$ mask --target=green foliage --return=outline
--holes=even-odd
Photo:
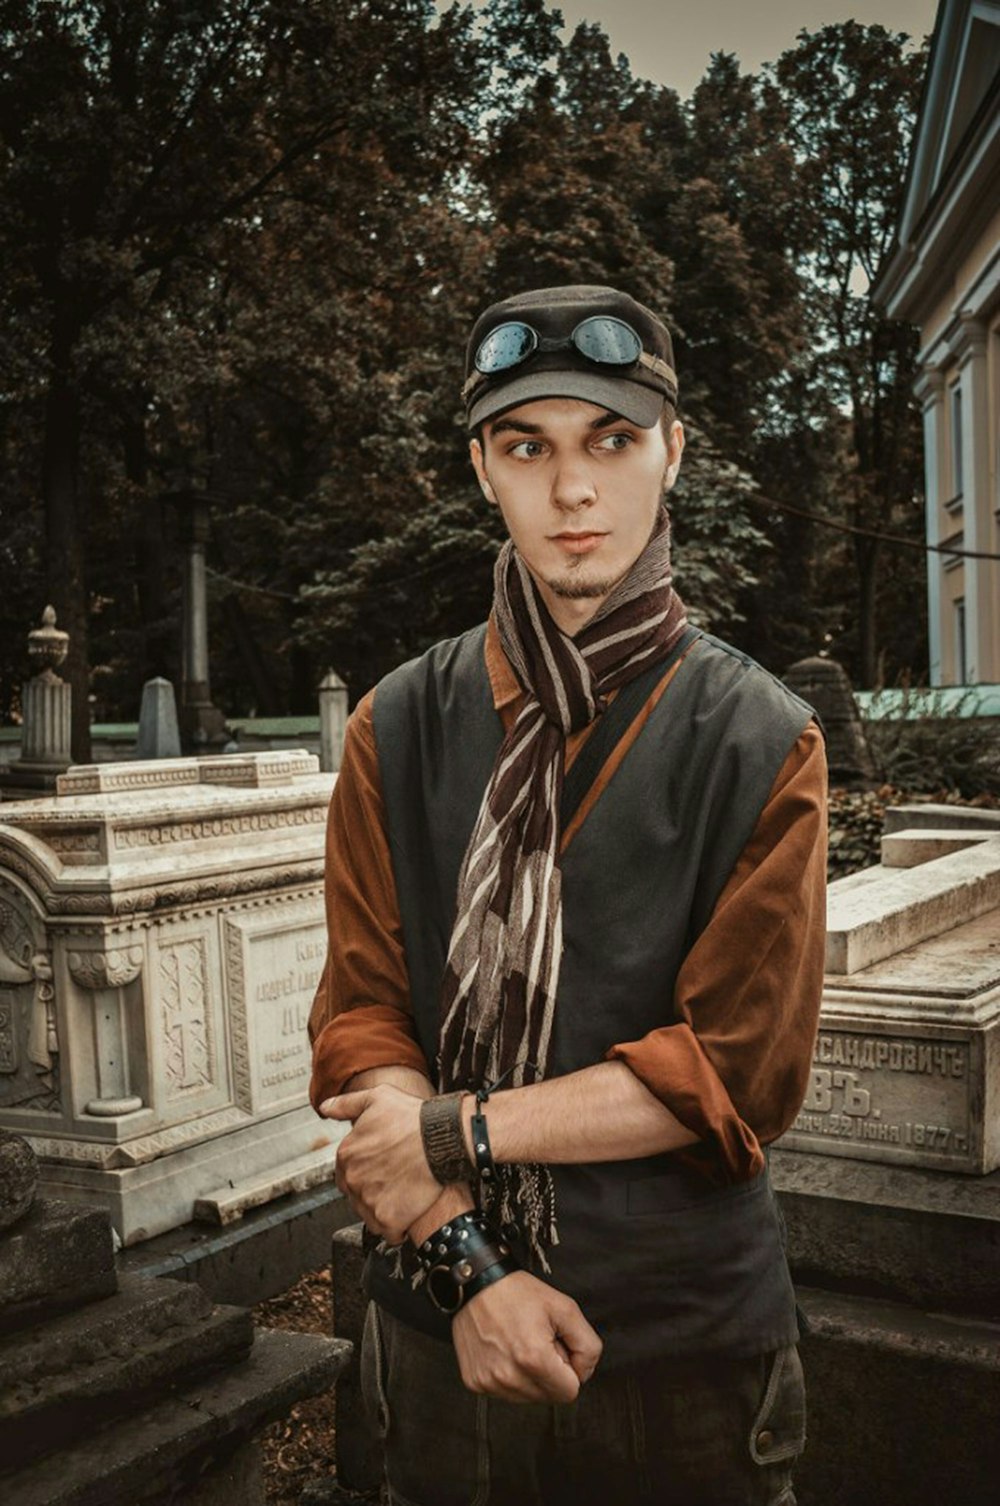
[[[23,637],[50,597],[73,636],[73,683],[103,717],[133,716],[144,678],[179,672],[178,573],[171,492],[196,487],[212,497],[211,586],[213,690],[229,713],[311,710],[321,672],[332,663],[359,694],[392,664],[482,617],[489,598],[497,518],[478,504],[458,413],[464,337],[478,307],[520,287],[567,280],[615,282],[666,315],[674,325],[689,446],[673,502],[677,581],[696,618],[776,665],[815,650],[821,632],[856,671],[864,650],[845,602],[854,579],[881,569],[872,600],[893,624],[920,562],[892,577],[875,551],[861,558],[813,525],[765,510],[768,495],[840,518],[918,527],[909,336],[877,322],[856,290],[855,268],[873,268],[893,221],[920,63],[890,33],[849,23],[802,38],[771,74],[750,78],[721,53],[690,100],[636,78],[594,24],[561,41],[558,14],[541,0],[497,0],[439,10],[427,0],[0,0],[0,716],[11,716],[24,669]],[[890,670],[911,652],[901,631],[887,641]]]
[[[977,695],[972,689],[946,711],[933,692],[920,691],[920,716],[913,715],[909,697],[905,693],[897,716],[866,722],[866,736],[876,762],[888,782],[905,788],[939,792],[967,800],[982,796],[1000,797],[1000,735],[995,718],[976,718]]]

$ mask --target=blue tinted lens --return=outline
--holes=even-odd
[[[497,327],[483,340],[476,354],[475,363],[476,369],[483,374],[491,374],[514,366],[525,360],[536,348],[538,341],[535,331],[528,325],[518,322],[509,322]]]
[[[573,332],[572,341],[577,350],[589,360],[603,364],[616,365],[633,364],[638,358],[642,349],[641,341],[635,331],[621,320],[608,316],[594,316],[581,322]]]

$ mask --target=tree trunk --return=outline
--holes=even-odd
[[[877,593],[879,545],[877,541],[858,539],[856,551],[856,560],[858,572],[858,620],[860,688],[875,689],[878,671]]]
[[[136,562],[137,591],[143,642],[142,683],[157,676],[176,681],[179,661],[179,645],[169,619],[166,573],[167,549],[162,498],[148,492],[148,457],[146,427],[143,419],[130,417],[124,423],[122,433],[123,451],[126,474],[139,493],[139,516],[136,521]],[[135,400],[140,407],[146,398],[140,393]]]
[[[80,399],[68,372],[76,330],[68,320],[61,324],[57,314],[52,353],[52,370],[46,403],[42,471],[42,482],[45,516],[46,573],[49,599],[57,614],[57,625],[70,634],[69,652],[63,674],[72,686],[72,756],[75,763],[88,763],[91,758],[90,731],[90,671],[85,549],[85,533],[80,515],[79,476],[80,427]]]

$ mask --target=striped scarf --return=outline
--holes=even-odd
[[[671,584],[669,518],[662,507],[652,536],[636,562],[578,636],[570,638],[556,627],[521,556],[508,540],[496,562],[494,608],[501,644],[528,697],[500,747],[463,861],[458,883],[457,912],[444,976],[439,1059],[440,1090],[475,1089],[509,1074],[515,1087],[547,1076],[562,946],[560,839],[559,821],[566,736],[586,726],[604,710],[607,695],[668,654],[687,625],[683,604]],[[533,1254],[546,1271],[545,1247],[558,1242],[551,1177],[543,1166],[503,1165],[492,1188],[482,1188],[488,1211],[521,1229]]]

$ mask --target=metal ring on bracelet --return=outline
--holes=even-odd
[[[427,1289],[430,1300],[439,1311],[448,1316],[454,1316],[466,1302],[482,1290],[520,1268],[508,1252],[500,1258],[494,1250],[491,1263],[478,1270],[472,1268],[472,1262],[461,1261],[453,1265],[442,1265],[433,1267],[427,1277]],[[469,1274],[465,1275],[465,1267],[469,1267]]]

